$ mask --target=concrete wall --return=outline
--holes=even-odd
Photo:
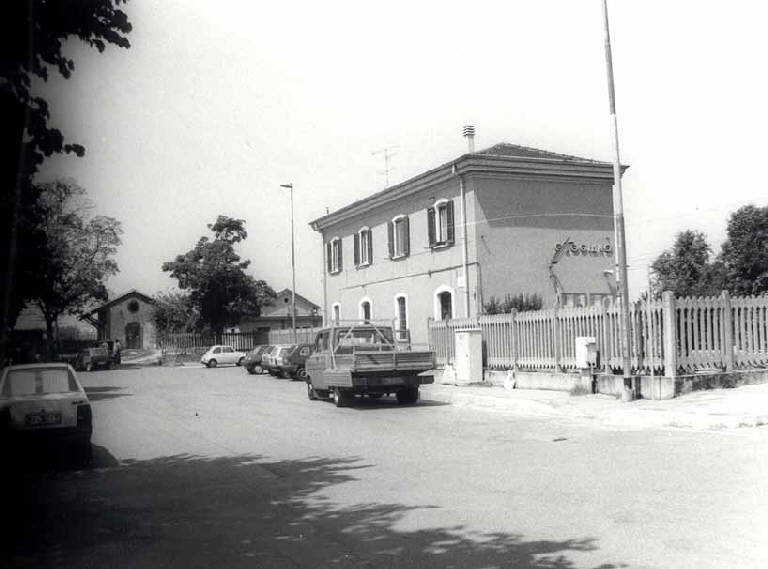
[[[613,245],[612,190],[609,184],[519,180],[475,176],[470,178],[475,212],[472,244],[481,267],[482,297],[486,303],[492,295],[502,299],[505,294],[536,293],[542,296],[545,307],[552,306],[556,299],[548,268],[555,252],[555,246],[568,238],[577,245],[598,246]],[[566,293],[589,293],[608,294],[612,292],[602,270],[614,268],[614,256],[611,249],[601,253],[563,255],[554,270]]]

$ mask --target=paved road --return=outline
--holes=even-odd
[[[4,484],[7,518],[15,518],[14,530],[3,533],[3,557],[12,567],[297,567],[616,568],[763,568],[768,566],[768,491],[768,429],[710,432],[615,429],[538,419],[521,419],[512,414],[426,402],[410,408],[385,400],[339,409],[327,402],[308,402],[303,384],[264,376],[249,376],[241,368],[131,368],[80,375],[94,405],[94,462],[88,469],[63,459],[38,461]]]

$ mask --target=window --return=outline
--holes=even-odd
[[[390,258],[395,259],[405,257],[409,255],[410,244],[409,227],[409,220],[408,216],[398,216],[388,223],[388,238],[389,254]]]
[[[454,291],[448,285],[442,285],[435,291],[434,300],[434,316],[436,320],[446,320],[454,318],[454,312],[453,303]]]
[[[373,257],[372,252],[372,232],[369,228],[365,227],[354,235],[354,263],[356,267],[361,267],[371,265]]]
[[[367,323],[371,320],[372,309],[372,305],[370,299],[365,298],[360,301],[359,306],[359,319]]]
[[[336,237],[326,244],[327,269],[329,273],[334,274],[341,272],[343,266],[342,251],[342,242],[340,238]]]
[[[451,245],[455,242],[454,215],[453,200],[440,200],[427,210],[428,220],[428,237],[429,243],[431,248],[441,247]]]
[[[403,293],[395,297],[395,320],[396,336],[399,341],[407,341],[407,336],[408,323],[407,320],[407,298]]]

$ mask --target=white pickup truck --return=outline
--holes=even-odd
[[[401,345],[395,341],[392,326],[381,326],[370,323],[358,324],[339,324],[323,329],[316,335],[313,351],[306,362],[308,398],[312,400],[329,398],[339,407],[348,405],[356,395],[378,398],[384,395],[395,394],[400,404],[412,404],[418,401],[420,385],[433,383],[433,377],[423,373],[435,368],[435,354],[431,351],[411,351],[407,345]]]

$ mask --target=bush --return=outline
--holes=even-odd
[[[489,301],[485,303],[483,307],[485,314],[491,314],[510,313],[513,309],[520,312],[538,310],[542,308],[542,298],[537,294],[520,293],[516,295],[506,294],[503,300],[498,299],[494,296],[490,297]]]

